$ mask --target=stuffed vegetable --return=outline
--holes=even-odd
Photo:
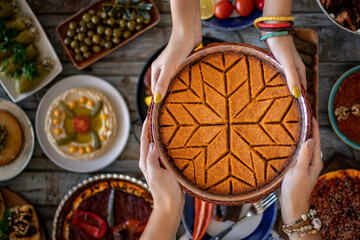
[[[0,19],[6,19],[10,17],[16,12],[19,10],[17,9],[19,9],[17,4],[16,1],[12,0],[0,0]]]

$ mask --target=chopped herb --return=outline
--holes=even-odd
[[[30,80],[32,80],[38,77],[39,77],[39,73],[37,69],[36,64],[33,62],[30,63],[26,62],[22,64],[21,68],[22,74]]]
[[[3,214],[3,216],[0,225],[0,239],[5,240],[9,240],[9,220],[8,220],[11,216],[11,211],[8,209],[6,209]]]

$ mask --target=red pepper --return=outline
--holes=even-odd
[[[213,204],[205,202],[199,199],[195,198],[195,216],[194,221],[193,236],[192,240],[200,240],[205,235],[206,231],[211,219],[213,210]]]
[[[140,233],[144,231],[146,226],[146,223],[143,222],[135,219],[131,219],[119,224],[113,228],[113,235],[116,236],[117,236],[119,232],[126,230],[127,230],[128,234],[133,235],[137,233]]]
[[[82,229],[87,232],[86,233],[95,238],[100,239],[104,236],[107,231],[108,227],[106,221],[96,214],[91,212],[76,210],[73,217],[71,222],[77,226],[81,229]]]

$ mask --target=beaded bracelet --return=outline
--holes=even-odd
[[[264,41],[268,39],[269,38],[281,36],[285,36],[290,34],[294,34],[296,32],[292,31],[282,31],[278,32],[273,32],[265,35],[259,38],[260,41]]]
[[[321,222],[319,218],[316,218],[316,211],[314,207],[312,206],[308,214],[303,214],[300,219],[297,220],[292,223],[288,224],[284,224],[282,227],[284,232],[289,236],[298,237],[303,237],[309,235],[315,234],[320,231],[321,226]]]
[[[294,23],[295,22],[291,22],[281,23],[271,24],[260,22],[258,23],[257,24],[258,28],[284,28],[291,27]]]
[[[294,30],[294,28],[293,27],[277,28],[265,28],[261,27],[260,30],[264,32],[277,32],[286,31],[293,32]]]
[[[258,25],[259,22],[268,21],[294,21],[294,17],[280,16],[265,16],[267,17],[263,17],[257,18],[254,22],[254,24],[256,28],[259,28]]]

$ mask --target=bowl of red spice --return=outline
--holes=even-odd
[[[359,92],[360,88],[360,65],[349,70],[342,75],[337,81],[333,87],[329,98],[328,111],[331,124],[334,130],[338,137],[348,145],[360,151],[360,96]]]

